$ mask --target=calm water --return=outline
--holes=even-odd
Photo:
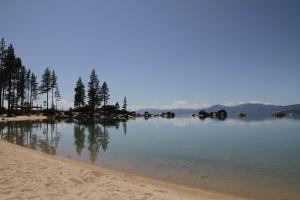
[[[292,119],[282,119],[278,120],[272,119],[260,121],[249,121],[234,119],[228,119],[224,121],[220,121],[209,119],[202,121],[197,118],[186,118],[164,119],[159,118],[131,120],[127,122],[94,124],[80,124],[73,122],[54,121],[36,122],[21,122],[5,124],[0,127],[0,135],[1,139],[37,150],[103,166],[140,175],[194,187],[234,194],[259,199],[300,199],[300,121]]]

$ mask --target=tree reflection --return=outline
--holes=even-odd
[[[107,129],[105,123],[103,126],[103,133],[99,139],[100,139],[100,142],[103,150],[106,151],[108,146],[108,141],[109,137]]]
[[[127,133],[127,125],[125,121],[123,123],[122,121],[123,128],[123,132],[125,136]]]
[[[83,125],[79,124],[74,124],[74,137],[75,141],[74,143],[76,147],[76,151],[78,155],[81,155],[83,148],[84,150],[85,134],[85,127]]]
[[[59,132],[61,129],[59,125],[65,125],[70,126],[71,124],[75,125],[71,128],[73,129],[74,142],[72,142],[75,150],[78,156],[82,156],[84,149],[88,150],[89,154],[89,158],[92,163],[95,163],[100,152],[105,152],[109,147],[110,134],[109,131],[111,129],[119,129],[120,126],[124,134],[126,135],[127,129],[126,122],[119,121],[113,120],[105,120],[94,122],[81,122],[77,121],[69,122],[53,120],[46,120],[44,121],[8,122],[4,124],[0,124],[0,138],[9,142],[23,146],[33,149],[39,150],[46,153],[55,155],[60,142],[61,135]],[[63,141],[68,142],[68,139]]]
[[[100,151],[101,150],[106,151],[108,147],[109,139],[109,135],[107,127],[107,124],[104,122],[102,122],[98,124],[94,123],[91,123],[87,125],[88,131],[87,142],[88,140],[88,149],[90,153],[89,156],[91,162],[94,164]],[[112,124],[108,123],[108,126],[112,126]],[[113,126],[115,127],[115,123]]]
[[[57,130],[56,125],[57,127],[57,122],[54,120],[45,120],[43,124],[43,132],[44,138],[40,138],[38,141],[38,144],[41,150],[46,153],[54,155],[56,154],[56,150],[58,146],[60,137],[60,133]]]
[[[97,124],[93,123],[88,126],[88,133],[89,131],[88,138],[88,142],[89,144],[88,149],[90,152],[90,161],[94,163],[96,160],[98,154],[101,147],[101,144],[99,139],[102,134],[102,130],[100,126]]]
[[[56,150],[59,142],[60,135],[57,129],[55,121],[35,122],[29,121],[23,122],[8,122],[3,126],[1,126],[1,139],[8,141],[8,142],[33,149],[41,149],[41,151],[51,154],[56,154]],[[43,128],[43,136],[38,138],[37,134],[37,130]],[[50,124],[50,130],[48,129]]]

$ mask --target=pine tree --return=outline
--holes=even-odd
[[[45,70],[43,76],[42,74],[42,79],[40,87],[40,91],[42,94],[46,93],[47,95],[47,99],[46,103],[47,107],[47,112],[48,110],[48,103],[49,93],[51,90],[52,77],[51,72],[48,67]]]
[[[5,87],[5,65],[4,65],[6,54],[6,46],[4,38],[2,38],[0,44],[0,111],[2,107],[3,108],[4,101]]]
[[[57,82],[57,78],[58,78],[54,70],[53,69],[51,76],[51,91],[52,99],[51,108],[54,109],[54,90],[57,86],[58,85]]]
[[[10,107],[10,111],[12,111],[14,110],[14,106],[16,106],[18,105],[18,101],[20,98],[20,92],[23,92],[20,90],[18,90],[19,84],[20,74],[21,74],[20,72],[22,68],[22,60],[19,58],[15,58],[15,59],[12,64],[12,66],[8,68],[11,73],[10,80],[9,80],[11,83],[10,93],[9,97],[11,106]]]
[[[127,109],[127,102],[126,97],[125,95],[123,103],[123,107],[122,107],[125,112]]]
[[[11,43],[7,49],[7,51],[4,60],[4,67],[5,65],[4,73],[6,77],[7,81],[7,97],[8,109],[8,113],[9,115],[13,108],[12,100],[14,83],[13,79],[17,70],[16,69],[16,59],[14,51],[14,48]]]
[[[84,106],[85,102],[85,97],[86,99],[85,92],[85,87],[83,83],[82,84],[82,80],[80,76],[76,84],[76,86],[74,90],[75,90],[74,101],[74,107],[79,108],[82,106]]]
[[[30,93],[29,97],[30,95],[29,100],[30,106],[34,105],[33,104],[33,100],[34,102],[37,98],[38,92],[38,87],[37,78],[35,74],[33,73],[31,73],[30,84]]]
[[[104,103],[104,107],[105,107],[107,103],[110,98],[108,86],[107,86],[106,82],[104,82],[101,88],[100,93],[100,98],[103,102]]]
[[[95,71],[96,70],[93,70],[90,76],[90,80],[88,84],[88,104],[94,114],[96,107],[97,107],[101,105],[101,101],[99,93],[100,93],[99,82],[97,75]]]
[[[57,109],[57,101],[58,103],[61,99],[60,91],[59,90],[58,85],[55,89],[55,93],[54,93],[56,104],[56,111]]]
[[[31,72],[29,68],[26,73],[25,84],[26,93],[25,91],[26,95],[27,93],[26,100],[29,105],[30,103],[30,84]]]
[[[24,105],[25,95],[26,97],[25,93],[26,85],[26,76],[27,72],[25,67],[21,65],[19,71],[17,75],[17,102],[21,101],[21,107],[25,106]]]
[[[116,102],[115,106],[117,111],[118,110],[120,109],[120,106],[118,102]]]

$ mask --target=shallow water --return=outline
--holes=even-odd
[[[292,119],[270,119],[258,121],[249,121],[234,119],[228,119],[224,121],[220,121],[209,119],[202,121],[197,118],[186,117],[188,118],[163,119],[159,118],[131,120],[127,122],[94,124],[80,124],[73,122],[56,121],[34,122],[11,122],[0,127],[0,135],[1,139],[37,150],[103,166],[140,175],[194,187],[223,192],[258,199],[296,199],[300,197],[300,121]]]

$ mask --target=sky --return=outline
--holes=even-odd
[[[50,0],[23,0],[0,0],[0,37],[4,37],[6,42],[14,45],[16,55],[22,59],[24,65],[38,75],[39,80],[46,66],[57,71],[59,85],[62,95],[61,106],[69,107],[73,105],[74,87],[80,75],[87,86],[91,70],[95,69],[101,82],[106,81],[110,90],[111,99],[108,103],[113,104],[117,101],[122,105],[124,96],[127,97],[128,106],[132,109],[145,108],[198,108],[218,104],[233,105],[247,102],[285,105],[300,103],[300,11],[300,1],[281,0],[162,0],[94,0]]]

